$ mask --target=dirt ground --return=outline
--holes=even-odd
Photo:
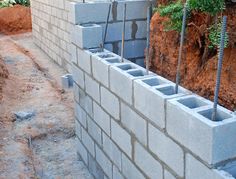
[[[209,53],[205,61],[203,59],[204,50],[207,45],[202,43],[204,38],[203,32],[207,30],[207,24],[209,24],[209,19],[206,14],[195,13],[191,18],[192,25],[190,22],[188,25],[181,67],[181,85],[202,96],[211,100],[213,100],[214,96],[215,83],[216,79],[217,63],[218,59],[216,50]],[[168,20],[166,17],[162,17],[157,13],[155,13],[151,22],[151,32],[150,37],[151,48],[150,52],[151,60],[151,70],[175,82],[177,61],[179,50],[179,34],[174,31],[166,31],[162,23]],[[231,110],[236,110],[236,45],[236,33],[235,35],[236,27],[236,8],[228,8],[226,14],[228,17],[228,23],[227,28],[229,35],[229,46],[225,51],[221,80],[221,83],[219,97],[219,103],[223,106]]]
[[[31,11],[29,7],[27,7],[19,5],[16,5],[12,7],[2,8],[0,10],[0,33],[7,34],[16,34],[20,33],[27,32],[31,31],[32,27],[31,18]]]
[[[41,51],[33,44],[31,32],[23,35],[5,36],[0,36],[0,54],[2,58],[0,60],[0,84],[3,88],[2,93],[2,99],[0,102],[0,178],[69,178],[88,179],[93,178],[89,173],[87,169],[82,162],[77,156],[75,144],[75,134],[73,114],[73,98],[71,90],[62,91],[60,87],[60,76],[66,73],[54,63]],[[14,113],[20,111],[34,111],[36,115],[31,118],[26,120],[16,120]]]

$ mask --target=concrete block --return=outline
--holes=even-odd
[[[136,164],[149,178],[154,179],[163,178],[163,170],[161,164],[155,159],[150,155],[150,153],[137,142],[135,142],[135,149],[134,156],[134,160]]]
[[[127,128],[130,132],[134,134],[134,135],[142,144],[146,146],[147,144],[147,124],[146,120],[145,120],[134,111],[128,106],[126,104],[122,103],[121,104],[121,122],[125,128]]]
[[[119,119],[120,107],[119,103],[119,99],[113,94],[105,88],[103,87],[101,87],[101,104],[104,109],[113,117],[116,119]]]
[[[76,65],[72,64],[72,73],[74,82],[81,88],[84,89],[85,86],[84,81],[84,72],[77,67]]]
[[[109,136],[110,136],[110,118],[108,114],[95,102],[93,102],[94,117],[93,118],[94,120],[103,131]]]
[[[76,25],[72,27],[71,38],[72,43],[73,43],[78,47],[82,49],[86,49],[91,48],[100,47],[102,43],[102,26],[95,24],[86,24],[82,25]]]
[[[93,140],[86,131],[82,128],[82,142],[92,156],[95,157],[95,144]]]
[[[112,178],[112,164],[111,162],[106,156],[100,148],[96,145],[96,158],[97,162],[98,162],[105,173],[109,178]]]
[[[93,77],[104,85],[104,86],[109,87],[109,66],[113,63],[119,63],[120,61],[120,57],[110,52],[102,52],[100,53],[94,53],[94,55],[92,57],[92,69]]]
[[[82,159],[85,164],[88,165],[88,153],[86,149],[78,138],[75,138],[76,146],[76,148],[77,152]]]
[[[200,179],[198,178],[205,179],[211,179],[209,178],[216,179],[235,179],[231,175],[225,172],[216,170],[217,169],[210,169],[196,159],[192,156],[189,154],[187,154],[186,157],[186,179]]]
[[[93,107],[92,100],[83,90],[79,89],[79,102],[81,107],[86,111],[88,115],[92,117],[93,116],[93,112],[92,105]]]
[[[79,91],[80,91],[79,87],[75,82],[73,86],[73,90],[74,98],[75,102],[79,103]]]
[[[128,103],[132,105],[133,90],[132,88],[133,84],[133,80],[149,76],[150,75],[146,75],[146,71],[142,68],[132,63],[123,63],[118,65],[110,67],[110,89],[121,98]]]
[[[78,57],[77,61],[78,65],[81,69],[89,74],[91,74],[91,57],[92,53],[88,52],[90,51],[79,49],[81,48],[77,48],[77,57]]]
[[[148,132],[149,130],[148,136],[149,134],[149,147],[152,152],[161,160],[165,163],[171,168],[181,177],[183,177],[184,173],[184,155],[183,151],[179,145],[178,145],[172,140],[159,130],[151,125],[149,123],[148,128],[149,126]]]
[[[218,111],[217,117],[218,121],[215,122],[211,121],[212,106],[213,106],[212,102],[205,99],[196,95],[189,96],[173,99],[167,102],[167,130],[168,134],[178,141],[187,148],[191,150],[195,154],[210,165],[214,165],[220,162],[236,157],[236,144],[234,139],[236,135],[236,119],[231,113],[231,112],[219,106]]]
[[[120,147],[123,152],[127,154],[131,159],[132,157],[132,151],[131,138],[130,134],[123,129],[120,125],[113,120],[111,120],[111,136],[114,142]]]
[[[134,105],[136,109],[144,115],[151,121],[156,125],[161,128],[165,128],[165,105],[167,100],[173,98],[180,96],[183,96],[187,91],[181,88],[179,94],[174,94],[174,84],[168,80],[165,79],[159,76],[154,76],[148,78],[136,80],[134,82]],[[172,90],[169,94],[165,94],[161,93],[166,89],[166,93],[168,90]],[[165,89],[161,91],[158,90],[161,89]]]
[[[81,140],[82,140],[82,132],[81,125],[77,120],[76,118],[75,121],[75,133],[77,137]]]
[[[100,90],[99,83],[98,83],[93,79],[89,76],[85,74],[85,87],[86,93],[90,95],[93,99],[99,103],[100,103]]]
[[[74,24],[95,23],[98,22],[106,22],[109,5],[109,3],[103,2],[95,3],[97,2],[90,2],[88,3],[71,3],[69,14],[69,20]]]
[[[114,164],[113,166],[113,179],[124,179],[124,178],[118,169]]]
[[[93,176],[97,179],[103,179],[104,177],[104,173],[102,169],[94,158],[90,155],[88,155],[88,168],[90,173],[94,175]]]
[[[86,113],[81,107],[79,104],[75,103],[75,116],[77,119],[81,124],[84,128],[87,128],[87,124]]]
[[[164,179],[175,179],[177,178],[168,171],[169,170],[164,170]]]
[[[88,132],[91,136],[97,143],[97,144],[101,146],[102,144],[102,132],[100,127],[89,117],[87,118],[88,122]]]
[[[119,149],[111,139],[104,133],[103,134],[103,150],[108,156],[115,165],[121,170],[121,151]]]
[[[122,154],[122,172],[126,178],[131,179],[144,179],[145,177],[143,175],[136,167],[126,156]]]

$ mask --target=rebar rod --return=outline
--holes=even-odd
[[[121,55],[121,61],[124,62],[124,45],[125,41],[124,43],[125,39],[125,28],[126,14],[126,3],[124,3],[123,12],[123,23],[122,36],[122,40]]]
[[[150,21],[151,17],[150,19],[151,13],[151,7],[150,5],[147,9],[147,34],[146,49],[146,72],[148,76],[149,72],[149,62],[150,64],[149,57],[150,41]]]
[[[183,12],[182,27],[180,39],[180,46],[178,60],[177,68],[176,77],[176,81],[175,92],[177,95],[179,86],[180,80],[180,69],[182,58],[182,54],[184,42],[185,29],[186,25],[187,11],[187,1],[184,6]]]
[[[109,4],[109,7],[107,16],[105,30],[102,44],[102,51],[104,51],[104,46],[107,34],[107,32],[109,21],[111,9],[111,4]]]
[[[225,37],[227,21],[227,16],[224,16],[223,19],[221,33],[220,46],[218,58],[218,65],[216,78],[216,82],[214,98],[214,102],[212,116],[212,121],[216,121],[217,109],[218,99],[220,87],[221,77],[222,65],[224,53],[225,41]]]

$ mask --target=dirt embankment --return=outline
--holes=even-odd
[[[205,14],[194,13],[190,20],[187,30],[181,69],[181,85],[200,95],[212,100],[214,95],[215,82],[217,66],[217,51],[208,51],[206,58],[203,58],[207,45],[203,43],[205,37],[204,33],[207,29],[210,22],[210,17]],[[150,39],[151,47],[150,51],[151,59],[151,69],[157,73],[173,81],[175,81],[177,63],[179,47],[179,33],[172,31],[165,31],[163,24],[167,19],[166,17],[162,17],[157,13],[155,13],[151,22],[151,41]],[[221,87],[219,97],[219,103],[231,110],[235,110],[236,108],[236,56],[236,47],[235,49],[236,41],[236,8],[227,9],[226,15],[228,16],[228,23],[227,28],[229,35],[229,46],[225,51],[221,81]]]
[[[31,12],[29,7],[27,7],[19,5],[16,5],[12,7],[2,8],[0,10],[0,33],[3,33],[8,35],[11,34],[15,34],[20,33],[27,32],[31,31],[32,27],[31,16]]]
[[[2,97],[3,87],[5,83],[5,79],[9,77],[8,76],[9,74],[7,69],[4,63],[2,58],[1,57],[0,55],[0,102],[1,102],[3,95]]]

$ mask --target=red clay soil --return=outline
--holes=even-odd
[[[0,33],[3,33],[8,35],[11,34],[16,34],[20,33],[27,32],[31,31],[32,27],[31,16],[31,12],[29,7],[27,7],[19,5],[16,5],[12,7],[2,8],[0,10]]]
[[[9,74],[7,69],[4,63],[2,58],[1,57],[0,55],[0,102],[1,102],[3,95],[2,97],[3,87],[5,83],[5,79],[9,77],[8,76]]]
[[[206,60],[202,60],[204,49],[207,45],[202,43],[202,38],[206,37],[202,34],[207,30],[207,26],[211,19],[205,14],[194,13],[190,21],[194,23],[189,23],[186,36],[186,42],[184,48],[181,70],[181,85],[194,92],[209,99],[213,100],[214,94],[215,82],[217,66],[217,53],[215,50],[208,54]],[[163,76],[173,81],[175,81],[176,70],[179,46],[179,33],[172,31],[165,31],[163,24],[167,19],[166,17],[162,17],[157,13],[155,13],[151,22],[151,36],[150,40],[151,46],[150,53],[151,57],[151,61],[150,69]],[[230,42],[229,47],[225,51],[221,81],[219,99],[219,103],[231,110],[236,110],[236,47],[235,49],[236,41],[236,10],[234,9],[227,10],[228,22],[228,29]]]

